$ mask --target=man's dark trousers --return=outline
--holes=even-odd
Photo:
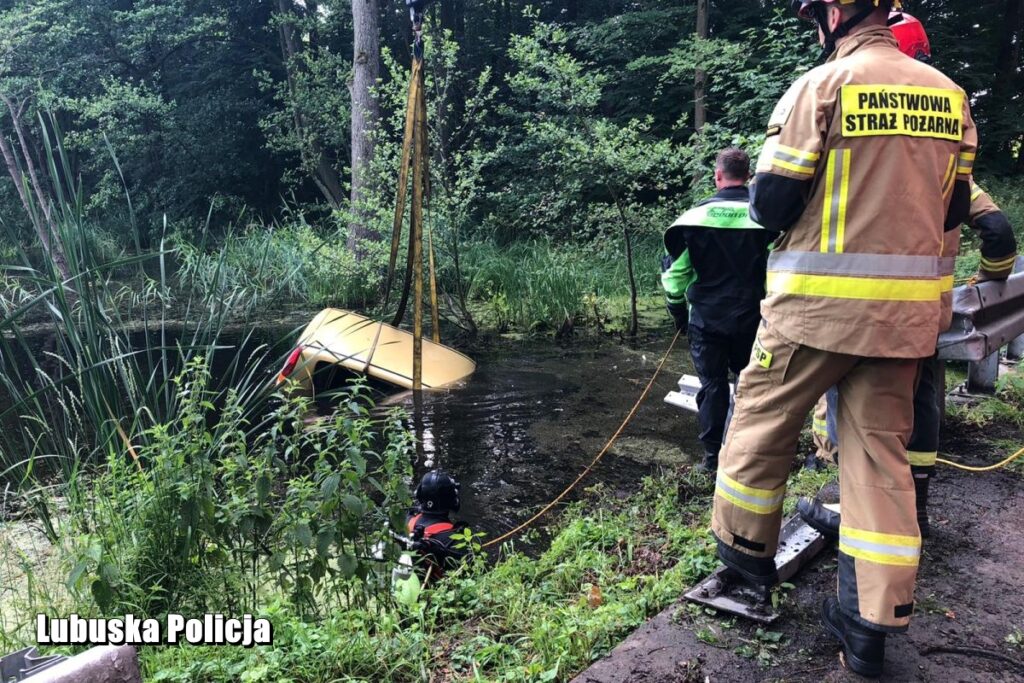
[[[696,399],[698,408],[699,438],[708,454],[717,455],[724,440],[730,408],[729,372],[737,376],[748,363],[760,320],[759,307],[755,304],[744,310],[740,307],[733,308],[734,316],[724,320],[720,315],[703,316],[697,306],[692,307],[688,334],[692,359],[701,384]],[[707,318],[712,318],[713,322],[704,323]]]

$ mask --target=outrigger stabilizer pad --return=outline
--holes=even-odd
[[[779,612],[772,606],[769,589],[752,585],[729,568],[722,566],[684,595],[687,600],[708,606],[720,611],[750,619],[763,624],[770,624],[778,618]],[[829,544],[827,539],[820,533],[808,525],[796,514],[784,521],[780,533],[779,542],[775,560],[779,581],[787,581]]]

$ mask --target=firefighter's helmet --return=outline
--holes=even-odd
[[[919,20],[907,13],[899,11],[894,11],[890,13],[888,24],[898,43],[899,48],[904,54],[921,61],[927,61],[931,58],[930,43],[923,25]]]
[[[790,5],[793,11],[801,18],[813,21],[817,24],[823,38],[822,46],[824,57],[828,57],[835,51],[836,43],[876,10],[883,9],[889,12],[900,9],[900,0],[790,0]],[[833,4],[843,6],[850,6],[859,8],[859,12],[843,21],[835,30],[831,30],[828,25],[828,6]]]
[[[800,17],[804,19],[810,20],[814,19],[813,6],[818,4],[822,5],[835,4],[846,6],[847,5],[859,5],[866,8],[888,7],[892,10],[899,10],[901,6],[900,0],[791,0],[790,4],[793,11]]]

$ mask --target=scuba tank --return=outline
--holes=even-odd
[[[414,571],[412,557],[409,552],[403,552],[400,556],[396,564],[393,568],[391,574],[391,587],[393,591],[396,590],[398,583],[406,580],[410,578]]]
[[[387,530],[389,534],[403,549],[396,563],[392,568],[390,587],[393,593],[397,590],[399,582],[409,579],[415,571],[413,557],[413,553],[420,547],[422,540],[415,537],[411,538],[397,533],[387,524]],[[419,537],[423,530],[419,530]]]

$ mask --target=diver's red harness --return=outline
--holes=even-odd
[[[439,522],[430,525],[423,528],[423,538],[428,539],[435,535],[449,531],[454,529],[454,525],[449,522]],[[408,533],[413,536],[417,524],[422,516],[421,512],[408,520]]]
[[[454,525],[450,521],[438,522],[421,528],[422,535],[416,535],[416,527],[423,514],[419,513],[408,520],[408,533],[417,541],[429,541],[435,536],[455,529]],[[426,550],[424,546],[418,544],[416,548],[427,569],[424,579],[424,585],[440,578],[444,575],[446,567],[442,566],[444,562],[438,562],[432,553]]]

